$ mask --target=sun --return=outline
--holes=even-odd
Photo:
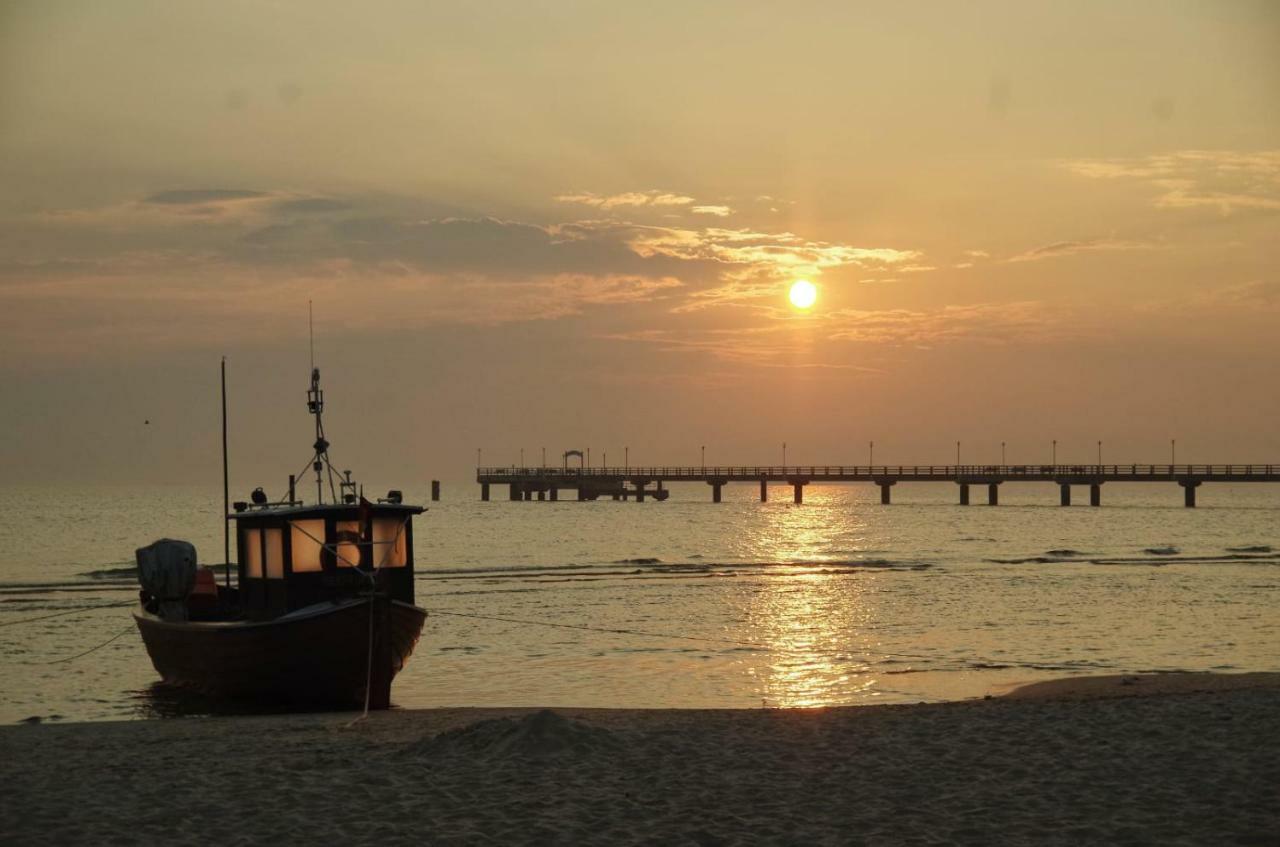
[[[817,298],[817,287],[807,280],[800,279],[794,282],[790,289],[789,294],[790,301],[796,308],[804,310],[813,306]]]

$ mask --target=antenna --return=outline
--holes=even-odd
[[[340,480],[343,494],[341,500],[334,484],[334,472],[328,453],[329,443],[325,437],[322,419],[324,404],[324,393],[320,386],[320,372],[314,363],[314,326],[312,301],[308,301],[311,356],[311,377],[310,388],[307,394],[307,409],[314,416],[315,431],[314,454],[310,465],[315,474],[317,490],[317,504],[324,504],[323,494],[326,471],[331,498],[335,504],[343,500],[354,500],[348,496],[356,484],[350,480],[350,471],[346,472],[345,479]]]
[[[315,370],[314,343],[314,330],[313,307],[313,301],[308,300],[309,320],[309,336],[310,358],[310,367],[313,372]]]

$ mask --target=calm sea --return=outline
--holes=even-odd
[[[1176,485],[1106,485],[1103,508],[1059,507],[1054,485],[1005,485],[999,507],[957,506],[954,484],[897,485],[892,506],[881,506],[874,486],[808,486],[805,505],[794,507],[780,486],[772,503],[759,504],[755,485],[728,486],[723,504],[711,504],[707,485],[674,485],[668,502],[540,502],[478,501],[478,486],[455,482],[415,525],[419,603],[435,613],[392,695],[398,706],[570,705],[628,707],[753,707],[931,701],[981,696],[1013,683],[1071,674],[1185,670],[1280,671],[1280,486],[1205,485],[1197,509],[1185,509]],[[137,596],[130,570],[135,548],[165,535],[194,541],[204,562],[221,561],[220,491],[139,487],[87,489],[28,488],[0,491],[0,720],[102,720],[203,713],[211,707],[155,687],[156,676],[126,608],[105,608],[16,625],[12,622],[91,605],[123,603]],[[425,485],[405,497],[425,502]]]

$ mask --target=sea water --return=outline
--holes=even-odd
[[[416,651],[392,690],[396,706],[780,707],[912,702],[980,697],[1020,682],[1084,673],[1280,670],[1280,485],[1204,485],[1196,509],[1182,507],[1182,491],[1174,484],[1107,484],[1101,507],[1060,507],[1055,485],[1003,485],[1000,506],[958,506],[956,485],[899,484],[888,507],[871,485],[809,485],[799,507],[781,485],[761,504],[756,484],[726,485],[723,503],[713,504],[706,484],[674,484],[667,502],[543,502],[479,501],[478,485],[458,482],[414,522],[418,603],[431,612]],[[191,540],[205,563],[222,562],[221,496],[215,488],[44,488],[0,490],[0,720],[102,720],[205,713],[226,707],[193,700],[160,687],[126,605],[136,598],[133,549],[163,536]],[[426,484],[405,492],[407,502],[426,502]]]

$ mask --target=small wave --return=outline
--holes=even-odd
[[[1163,546],[1157,547],[1144,548],[1143,552],[1149,555],[1160,556],[1172,556],[1180,553],[1179,548],[1172,546]]]
[[[1276,556],[1265,554],[1228,554],[1208,556],[1182,556],[1162,555],[1157,559],[1145,557],[1124,557],[1096,558],[1088,560],[1092,564],[1138,564],[1160,566],[1177,563],[1182,564],[1203,564],[1249,562],[1261,564],[1274,564],[1280,561]]]
[[[651,565],[663,563],[661,559],[654,557],[642,557],[640,558],[631,558],[616,560],[611,563],[613,564]]]
[[[1226,547],[1226,551],[1230,553],[1270,553],[1275,552],[1274,548],[1270,545],[1248,545],[1248,546]]]
[[[1077,557],[1085,554],[1077,550],[1066,548],[1068,549],[1057,549],[1046,551],[1046,556],[1063,557]]]
[[[1047,556],[1030,556],[1032,557],[1012,558],[989,558],[982,561],[998,564],[1027,564],[1031,563],[1040,564],[1049,564],[1065,562],[1073,560],[1059,557]]]

